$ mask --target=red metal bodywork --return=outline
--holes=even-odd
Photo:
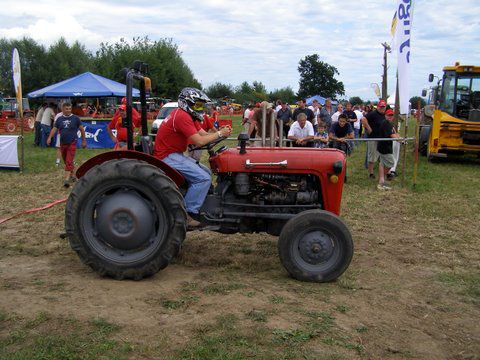
[[[177,171],[162,161],[150,155],[136,151],[127,150],[125,151],[111,151],[100,154],[88,160],[79,167],[76,173],[77,177],[80,178],[86,174],[89,170],[95,166],[110,160],[117,159],[134,159],[144,161],[164,171],[166,175],[172,179],[179,188],[185,183],[184,177]]]
[[[319,178],[321,186],[321,190],[325,210],[340,215],[341,200],[346,166],[346,160],[345,155],[342,151],[334,149],[292,148],[275,148],[248,147],[245,154],[240,154],[238,149],[228,149],[210,158],[210,166],[214,174],[225,173],[265,173],[306,174],[313,174]],[[262,163],[279,162],[287,160],[287,166],[255,166],[251,168],[246,167],[247,160],[253,163]],[[334,175],[333,164],[338,161],[342,161],[342,171],[338,176],[338,182],[335,183],[329,180],[329,176]]]

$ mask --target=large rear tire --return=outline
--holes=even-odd
[[[341,219],[332,213],[321,210],[309,210],[301,213],[289,220],[285,225],[280,235],[278,244],[279,254],[282,263],[291,276],[301,281],[324,282],[335,280],[349,267],[353,254],[353,242],[349,229]]]
[[[138,280],[152,275],[166,267],[177,254],[186,235],[186,213],[183,199],[174,182],[159,169],[142,161],[126,159],[108,161],[91,169],[77,183],[70,194],[65,211],[65,222],[66,232],[72,249],[76,251],[82,261],[103,276],[108,276],[118,279],[131,279]]]

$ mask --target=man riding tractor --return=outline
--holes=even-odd
[[[211,100],[203,91],[193,88],[184,88],[179,95],[178,102],[179,108],[173,111],[159,129],[156,138],[153,155],[181,173],[185,178],[188,184],[188,189],[185,195],[185,204],[188,215],[187,220],[187,228],[192,229],[200,226],[200,222],[195,220],[211,186],[211,172],[206,166],[183,154],[187,150],[187,146],[190,140],[195,146],[203,146],[215,140],[230,136],[232,130],[230,126],[222,127],[217,133],[208,133],[200,127],[204,117],[205,104]]]

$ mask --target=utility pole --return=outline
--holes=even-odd
[[[382,86],[382,98],[386,101],[388,96],[387,91],[388,90],[387,85],[387,52],[390,53],[391,51],[391,47],[385,42],[381,44],[384,48],[384,58],[383,67]]]

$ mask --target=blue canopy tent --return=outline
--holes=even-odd
[[[307,106],[308,106],[312,105],[313,100],[316,100],[323,106],[325,103],[326,98],[323,97],[319,95],[316,95],[312,97],[306,99]]]
[[[85,73],[35,91],[28,93],[28,97],[32,98],[47,97],[122,97],[126,96],[126,85],[117,82],[89,72],[85,72]],[[133,97],[139,97],[140,93],[139,90],[134,88],[133,91]]]

